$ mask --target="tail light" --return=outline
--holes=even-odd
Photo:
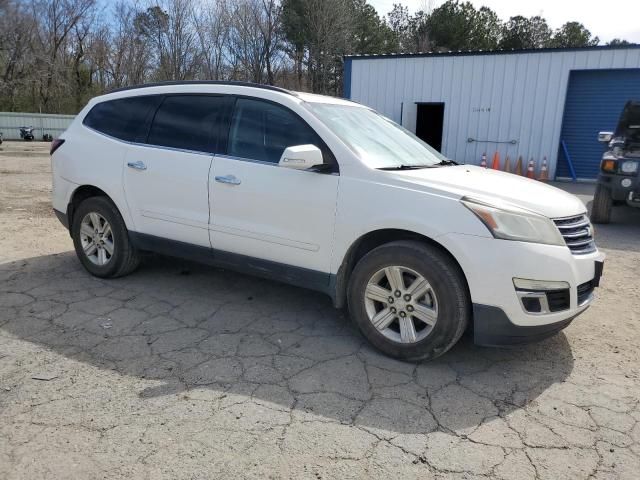
[[[57,138],[53,140],[52,141],[50,149],[50,155],[54,155],[52,154],[66,141],[63,139]]]

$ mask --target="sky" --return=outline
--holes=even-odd
[[[607,0],[603,2],[594,0],[531,0],[527,1],[515,0],[471,0],[475,7],[487,6],[494,10],[501,19],[506,20],[511,16],[520,15],[527,17],[538,15],[543,16],[552,28],[557,28],[567,21],[578,21],[584,24],[592,33],[600,38],[601,43],[605,43],[614,38],[622,38],[631,42],[640,43],[640,0]],[[394,3],[400,3],[408,7],[411,13],[423,9],[425,5],[430,5],[434,8],[442,4],[445,0],[369,0],[381,16],[385,16],[391,9]]]

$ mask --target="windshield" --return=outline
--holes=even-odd
[[[372,168],[428,167],[439,164],[447,158],[410,132],[394,122],[374,111],[364,107],[310,102],[306,104],[313,113],[353,150],[356,155]]]

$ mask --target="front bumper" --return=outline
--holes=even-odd
[[[497,307],[479,304],[473,304],[473,311],[474,320],[473,329],[474,343],[481,346],[504,346],[524,344],[539,341],[552,336],[568,326],[575,318],[587,309],[589,304],[567,318],[553,323],[533,326],[521,326],[513,324],[503,310]]]
[[[640,195],[640,176],[634,175],[636,176],[616,174],[612,174],[601,172],[598,178],[598,182],[610,189],[612,199],[616,201],[626,201],[635,205],[639,203],[637,199]]]
[[[601,271],[599,267],[606,256],[598,250],[585,254],[574,254],[565,246],[555,246],[503,240],[464,234],[448,234],[438,238],[459,263],[466,277],[475,315],[474,323],[478,343],[487,344],[520,343],[525,339],[534,340],[554,333],[568,325],[571,320],[583,312],[594,299],[592,287],[597,287],[597,280]],[[568,300],[563,307],[544,314],[528,312],[523,306],[514,285],[513,278],[569,283]],[[498,340],[488,338],[493,330]]]

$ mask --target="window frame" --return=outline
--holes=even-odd
[[[226,131],[223,135],[225,149],[223,153],[218,154],[234,160],[257,163],[281,168],[278,162],[272,162],[229,154],[228,150],[231,126],[236,109],[238,99],[246,99],[265,103],[277,106],[285,110],[291,114],[310,129],[317,137],[320,143],[320,150],[322,151],[324,163],[331,165],[331,168],[321,172],[315,173],[339,174],[339,164],[336,157],[326,143],[314,128],[303,118],[296,112],[287,106],[275,101],[256,96],[232,94],[228,96],[234,97],[231,111],[227,119]]]

